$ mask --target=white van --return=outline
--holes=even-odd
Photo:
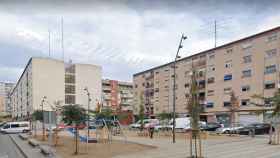
[[[0,132],[5,133],[25,133],[30,131],[30,123],[28,122],[7,122],[5,125],[4,124],[0,130]]]

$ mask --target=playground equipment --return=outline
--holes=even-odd
[[[81,142],[87,142],[88,139],[89,144],[90,143],[97,143],[97,139],[95,138],[91,138],[87,139],[87,138],[87,136],[83,136],[79,135],[79,138]],[[71,133],[71,135],[72,133],[74,137],[76,133],[76,130],[73,128],[67,128],[67,131]]]
[[[79,138],[81,142],[87,142],[87,139],[89,143],[94,143],[101,142],[105,143],[108,142],[112,142],[113,135],[114,136],[120,136],[126,141],[127,140],[125,135],[118,120],[116,119],[111,120],[109,119],[96,119],[90,123],[90,131],[91,133],[94,132],[94,137],[90,137],[88,140],[87,136],[83,135],[79,135]],[[76,128],[67,128],[67,131],[71,133],[74,137],[76,132],[75,129]]]

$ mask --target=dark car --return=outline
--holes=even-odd
[[[266,123],[253,123],[251,124],[250,124],[244,127],[239,129],[238,132],[241,135],[249,135],[249,134],[254,132],[254,134],[259,135],[265,134],[269,134],[269,133],[271,126],[270,124]],[[273,130],[274,130],[273,126],[272,129]]]
[[[221,127],[221,124],[214,122],[208,122],[210,123],[206,123],[206,124],[201,126],[201,130],[204,131],[217,131],[215,130]]]

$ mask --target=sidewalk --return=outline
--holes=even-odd
[[[267,145],[268,140],[267,138],[262,136],[263,137],[250,138],[252,137],[236,137],[234,138],[230,137],[226,139],[213,139],[203,140],[203,150],[202,152],[204,157],[211,158],[270,158],[280,158],[280,145]],[[155,149],[149,150],[137,153],[126,155],[115,156],[114,158],[152,158],[186,158],[189,154],[189,140],[178,139],[175,144],[171,143],[171,139],[162,139],[156,138],[152,140],[147,138],[129,137],[128,141],[139,143],[147,145],[152,145],[158,147]]]
[[[13,141],[17,146],[24,156],[24,157],[29,158],[44,158],[46,157],[42,154],[41,153],[39,148],[34,148],[28,144],[28,141],[23,141],[23,140],[19,138],[17,134],[12,134],[10,135],[9,135]]]

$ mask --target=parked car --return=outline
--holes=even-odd
[[[7,122],[6,124],[1,127],[0,132],[5,133],[25,133],[30,131],[30,123],[28,122]]]
[[[155,127],[155,126],[159,125],[159,120],[157,119],[145,119],[143,120],[144,128],[147,128],[151,126]],[[132,129],[140,129],[141,127],[141,120],[136,121],[138,122],[129,125],[129,128]]]
[[[217,133],[226,134],[234,134],[238,133],[238,130],[244,127],[244,125],[239,123],[236,123],[234,124],[230,127],[221,127],[216,130]]]
[[[271,126],[270,124],[266,123],[254,123],[250,124],[244,127],[239,129],[237,132],[241,135],[248,135],[252,132],[255,131],[253,132],[257,135],[268,134],[270,130]],[[275,129],[272,126],[273,130]]]
[[[221,124],[219,123],[214,122],[210,122],[205,124],[200,124],[200,129],[203,131],[217,131],[215,130],[221,127]]]

